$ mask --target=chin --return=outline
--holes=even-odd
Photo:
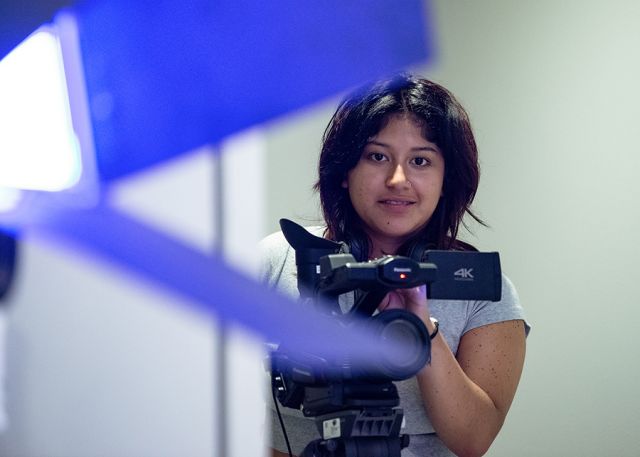
[[[389,238],[394,238],[401,242],[403,242],[410,238],[420,231],[425,225],[420,225],[422,226],[402,227],[392,228],[386,227],[382,230],[379,231],[380,235]]]
[[[388,227],[385,231],[382,230],[378,232],[380,236],[389,239],[396,239],[399,243],[403,243],[415,233],[416,233],[416,230],[407,230],[403,229],[393,230],[389,230]]]

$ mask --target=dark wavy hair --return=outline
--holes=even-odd
[[[358,246],[356,257],[363,261],[369,255],[370,241],[363,228],[361,220],[353,208],[348,191],[342,185],[349,171],[355,167],[367,142],[383,128],[391,115],[397,114],[409,115],[421,122],[425,139],[436,144],[443,153],[445,164],[443,195],[427,225],[417,234],[400,248],[398,254],[405,254],[418,243],[436,249],[455,249],[468,250],[474,247],[457,240],[458,231],[464,215],[468,214],[482,225],[487,225],[475,215],[470,208],[479,184],[479,169],[477,148],[467,113],[461,105],[447,89],[431,81],[408,74],[400,74],[389,79],[375,82],[361,88],[345,98],[338,107],[324,132],[322,148],[319,161],[319,178],[314,187],[319,193],[324,218],[327,225],[325,236],[330,239],[344,241],[353,246]]]

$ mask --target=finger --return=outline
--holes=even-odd
[[[398,291],[390,291],[385,297],[379,306],[379,310],[381,311],[389,309],[393,309],[404,308],[405,298],[398,293]]]
[[[387,293],[381,301],[379,305],[378,304],[378,309],[379,311],[383,311],[389,307],[391,300],[390,293]]]
[[[419,286],[411,288],[403,289],[397,289],[396,291],[401,297],[405,299],[416,300],[426,297],[426,289],[424,285],[423,286]]]

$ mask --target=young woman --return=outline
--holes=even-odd
[[[373,259],[388,254],[416,255],[426,248],[468,250],[474,248],[456,238],[465,213],[479,221],[470,208],[478,186],[479,176],[477,148],[466,112],[449,91],[433,82],[408,75],[401,75],[365,87],[345,99],[338,108],[325,131],[319,165],[319,179],[317,184],[326,226],[320,232],[325,238],[346,242],[359,260]],[[406,418],[404,433],[411,435],[409,447],[402,452],[402,456],[480,456],[486,452],[500,430],[515,394],[524,363],[526,334],[529,330],[513,284],[504,276],[501,302],[427,300],[424,287],[391,291],[379,304],[379,310],[401,308],[416,314],[425,324],[430,334],[436,333],[435,320],[439,321],[439,330],[431,342],[431,361],[412,379],[396,383]],[[295,255],[280,233],[263,240],[264,278],[274,286],[296,296]],[[313,421],[285,410],[285,424],[295,454],[299,454],[307,443],[318,437]],[[287,455],[279,424],[276,419],[273,423],[273,456]]]

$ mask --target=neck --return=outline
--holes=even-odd
[[[369,259],[375,259],[381,257],[385,255],[395,255],[400,247],[404,241],[398,240],[382,240],[369,236],[371,244],[369,255]]]

